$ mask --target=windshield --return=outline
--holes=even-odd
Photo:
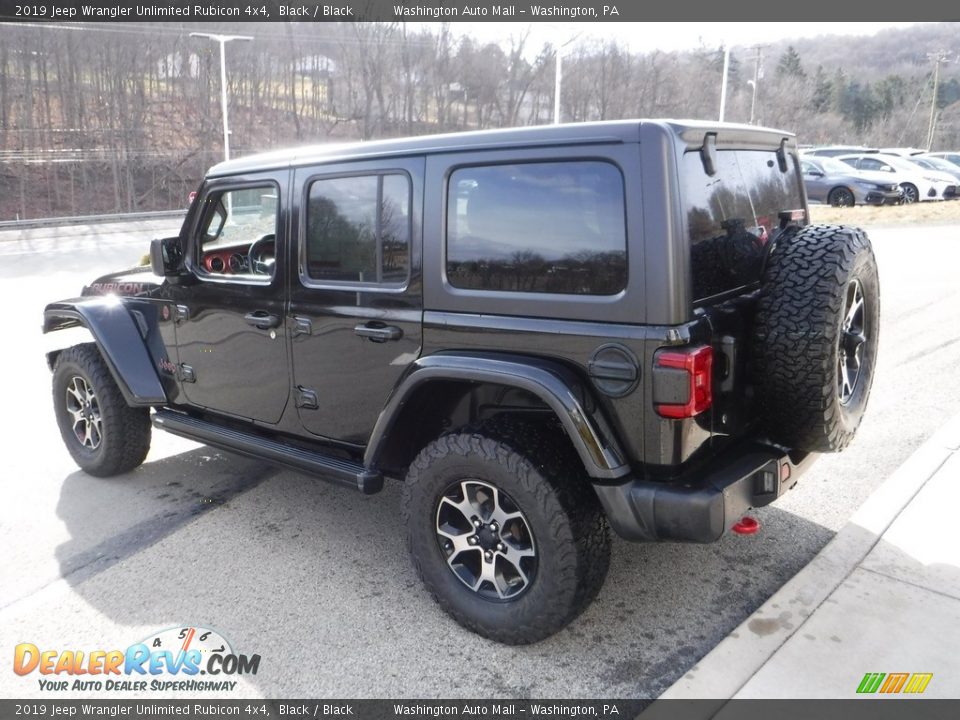
[[[909,172],[917,172],[918,165],[907,159],[898,156],[894,156],[882,155],[884,156],[879,156],[881,160],[896,169]]]
[[[952,174],[956,174],[958,167],[942,159],[931,157],[916,157],[911,159],[912,161],[928,169],[943,171]]]

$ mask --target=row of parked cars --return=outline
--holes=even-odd
[[[861,204],[895,204],[956,199],[960,196],[960,152],[930,152],[909,148],[885,148],[881,149],[849,146],[827,146],[801,150],[801,165],[808,198],[812,202],[827,203],[834,206],[851,206]]]

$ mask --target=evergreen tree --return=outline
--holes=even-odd
[[[849,112],[848,91],[848,79],[842,68],[838,68],[831,83],[832,89],[832,109],[846,116]]]
[[[903,106],[906,100],[906,89],[907,85],[902,77],[898,75],[889,75],[875,85],[875,91],[879,114],[883,117],[888,117],[897,109]]]
[[[817,113],[824,113],[830,110],[833,93],[833,84],[827,76],[822,65],[818,66],[813,80],[814,86],[812,100],[814,108]]]
[[[862,132],[871,126],[878,112],[879,104],[869,83],[862,85],[858,82],[854,81],[848,85],[845,101],[846,107],[844,111],[845,118],[852,121],[858,132]]]
[[[796,51],[793,46],[788,46],[787,50],[782,54],[778,62],[776,71],[778,75],[783,76],[799,78],[805,78],[806,74],[802,67],[800,56]]]

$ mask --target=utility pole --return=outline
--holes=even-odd
[[[229,35],[222,35],[196,32],[192,32],[189,36],[207,38],[215,41],[219,43],[221,86],[221,99],[223,128],[224,150],[224,159],[228,161],[230,157],[229,142],[227,95],[226,67],[225,56],[225,46],[227,42],[235,40],[244,41],[250,41],[254,38],[249,36]]]
[[[935,130],[937,111],[937,105],[939,82],[939,69],[941,64],[948,61],[949,54],[945,51],[941,50],[936,53],[928,53],[927,58],[935,62],[933,82],[933,92],[927,138],[926,149],[929,152],[932,148]]]

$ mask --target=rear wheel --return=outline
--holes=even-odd
[[[53,398],[56,417],[63,441],[77,465],[89,474],[102,477],[125,473],[141,464],[149,451],[151,434],[149,410],[145,408],[133,408],[127,405],[96,345],[91,342],[66,349],[58,356],[53,373]]]
[[[423,449],[411,465],[405,484],[402,506],[412,560],[422,580],[439,605],[461,625],[490,639],[509,644],[534,643],[560,630],[586,608],[600,590],[609,565],[610,539],[606,520],[580,462],[564,437],[545,427],[526,422],[498,420],[438,438]]]
[[[764,274],[762,292],[758,302],[754,348],[754,371],[760,409],[768,432],[774,440],[800,450],[824,452],[841,451],[852,440],[865,411],[873,379],[879,336],[879,281],[876,261],[868,237],[859,229],[836,226],[809,226],[773,246]]]
[[[828,200],[829,204],[835,207],[840,207],[855,206],[855,196],[847,187],[838,187],[831,190],[828,196]]]

